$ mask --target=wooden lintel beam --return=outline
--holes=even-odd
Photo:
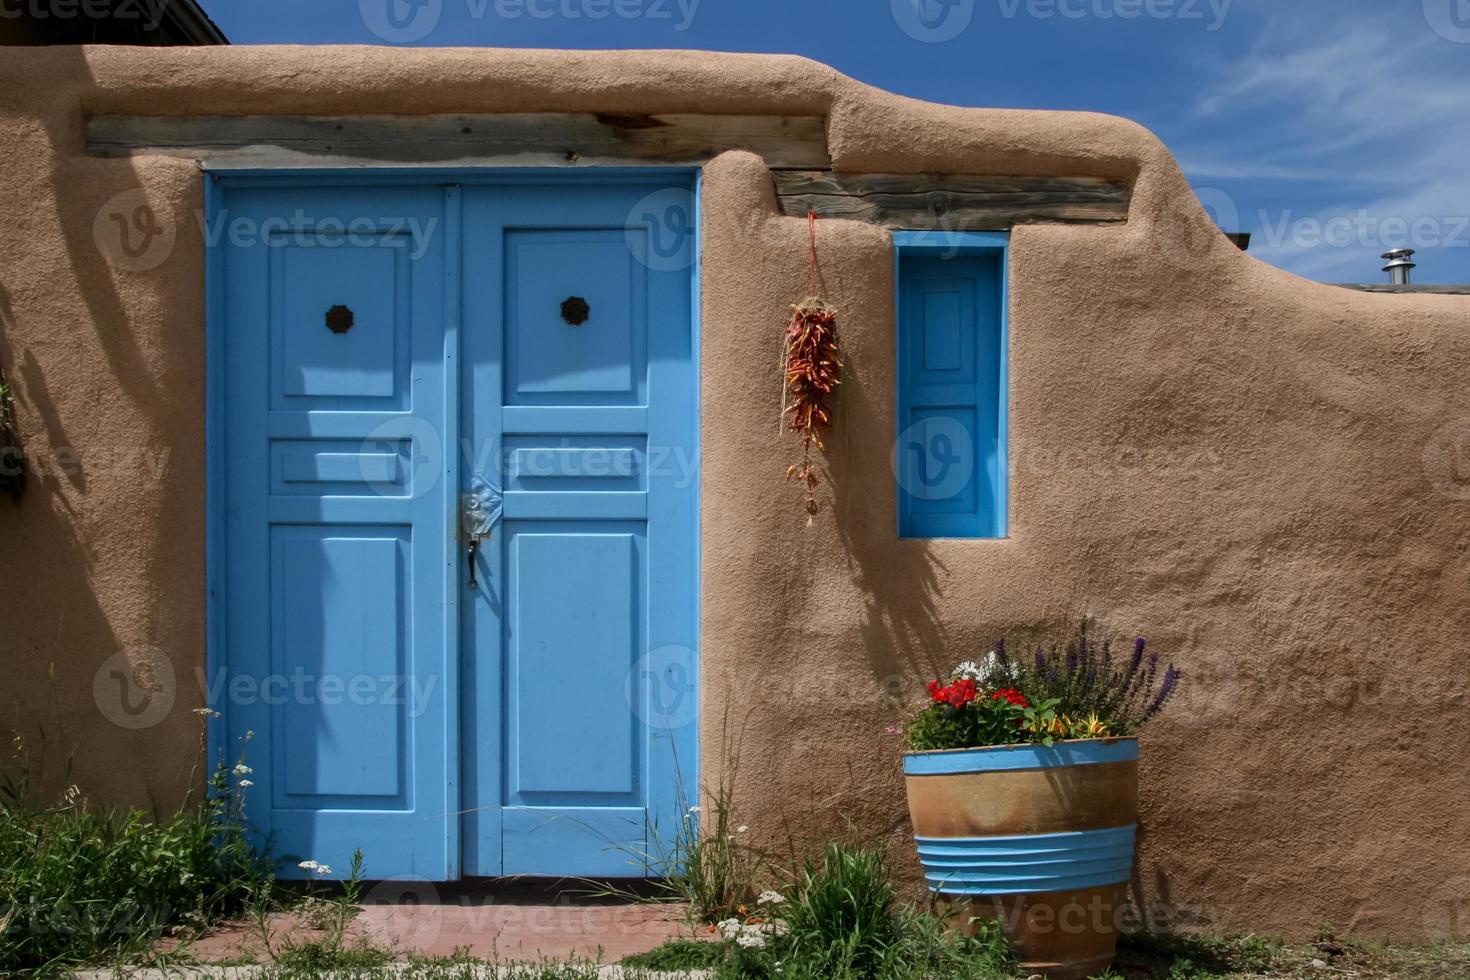
[[[1132,191],[1128,182],[1086,177],[987,177],[956,175],[914,175],[858,174],[789,170],[772,172],[778,199],[785,214],[800,217],[813,210],[819,217],[861,220],[886,227],[919,230],[996,231],[1031,222],[1115,222],[1126,221]]]
[[[584,113],[510,113],[506,114],[400,116],[94,116],[87,121],[87,151],[95,156],[120,157],[149,154],[191,158],[222,166],[313,165],[332,163],[556,165],[607,163],[698,165],[730,149],[746,149],[762,155],[771,167],[830,167],[824,120],[821,116],[781,116],[695,114],[619,115]]]

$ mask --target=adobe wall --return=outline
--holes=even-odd
[[[1442,934],[1470,887],[1467,665],[1470,660],[1470,303],[1461,297],[1369,295],[1303,281],[1243,255],[1216,231],[1161,142],[1132,122],[1088,114],[958,109],[899,99],[800,58],[704,54],[269,47],[194,49],[8,49],[0,63],[0,361],[12,377],[26,449],[41,470],[18,506],[1,500],[3,655],[0,728],[46,729],[54,776],[61,752],[75,753],[75,779],[92,800],[172,806],[184,790],[195,754],[205,636],[203,246],[194,221],[204,185],[191,161],[151,157],[109,161],[83,155],[85,114],[385,113],[559,111],[827,114],[835,169],[858,172],[1105,176],[1135,180],[1129,222],[1112,226],[1031,225],[1015,229],[1010,269],[1011,537],[999,541],[899,541],[895,535],[893,262],[887,232],[850,221],[818,224],[822,292],[839,308],[848,363],[820,512],[809,526],[783,473],[795,446],[780,430],[776,346],[786,306],[806,291],[806,222],[779,216],[762,160],[729,152],[706,167],[703,188],[702,342],[702,640],[705,778],[716,780],[738,734],[737,795],[753,833],[773,838],[785,819],[806,833],[838,816],[890,837],[912,877],[896,739],[883,731],[927,679],[1015,624],[1093,615],[1123,631],[1139,630],[1187,672],[1181,698],[1143,737],[1143,839],[1134,883],[1161,923],[1304,934],[1326,921],[1361,934]],[[177,703],[149,728],[122,729],[98,711],[92,680],[109,656],[143,659],[160,650],[179,674]],[[178,235],[166,262],[138,273],[110,263],[94,243],[93,223],[106,201],[133,188]]]

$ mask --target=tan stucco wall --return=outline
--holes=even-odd
[[[705,777],[714,779],[739,734],[738,797],[754,833],[774,838],[784,821],[802,833],[846,819],[890,837],[911,875],[891,701],[1012,625],[1091,613],[1122,630],[1140,630],[1188,672],[1182,697],[1143,737],[1143,839],[1134,883],[1161,923],[1304,933],[1325,922],[1364,933],[1416,936],[1444,931],[1470,887],[1470,730],[1464,694],[1470,651],[1470,390],[1470,301],[1457,297],[1368,295],[1302,281],[1241,254],[1213,228],[1164,146],[1132,122],[1087,114],[952,109],[892,97],[803,59],[699,54],[289,48],[154,49],[9,49],[0,61],[0,356],[16,387],[25,445],[44,471],[18,506],[0,500],[3,727],[46,728],[54,777],[63,751],[75,753],[75,779],[94,800],[172,805],[184,790],[196,748],[197,683],[181,676],[179,701],[160,724],[132,732],[108,722],[94,703],[92,679],[108,656],[159,649],[190,675],[205,653],[203,244],[193,230],[203,184],[193,163],[171,159],[100,160],[82,154],[86,113],[407,113],[455,111],[762,112],[827,115],[835,168],[846,171],[1093,175],[1135,179],[1126,225],[1018,227],[1011,256],[1011,537],[1001,541],[899,541],[895,535],[892,253],[886,232],[836,220],[819,224],[822,292],[839,307],[848,364],[821,512],[809,527],[783,472],[794,446],[780,431],[775,349],[785,306],[806,288],[806,223],[778,216],[762,160],[727,153],[705,169],[702,287],[702,634]],[[166,262],[140,273],[111,265],[93,242],[93,220],[106,201],[134,187],[179,235]]]

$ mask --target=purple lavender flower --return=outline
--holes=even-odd
[[[1144,719],[1151,718],[1162,708],[1174,692],[1182,672],[1170,664],[1166,670],[1159,689],[1145,711]]]
[[[1124,675],[1125,687],[1130,688],[1141,664],[1145,646],[1145,640],[1142,636],[1135,638],[1134,651]]]

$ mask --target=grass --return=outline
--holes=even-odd
[[[373,947],[334,947],[324,944],[308,954],[278,961],[264,969],[259,980],[314,980],[329,976],[338,980],[509,980],[598,980],[600,964],[589,960],[547,961],[527,963],[495,963],[460,955],[444,957],[415,957],[397,964],[388,953]],[[636,969],[627,969],[623,980],[655,980],[657,973]]]
[[[672,941],[648,954],[624,960],[625,965],[649,969],[705,969],[719,980],[1007,980],[1014,975],[1006,943],[997,931],[984,930],[975,938],[960,937],[937,918],[896,901],[883,849],[859,843],[831,843],[819,857],[807,860],[796,881],[782,893],[768,892],[750,904],[739,904],[719,926],[723,942]]]
[[[202,799],[186,798],[175,812],[157,818],[136,810],[92,809],[77,788],[71,785],[55,803],[39,802],[25,741],[16,735],[14,760],[0,769],[0,976],[48,976],[75,965],[121,959],[144,953],[163,933],[196,929],[268,898],[275,885],[267,862],[255,852],[245,829],[243,798],[236,785],[249,771],[243,762],[216,770]]]
[[[1233,937],[1132,935],[1124,937],[1109,980],[1257,980],[1263,978],[1286,980],[1319,980],[1324,977],[1349,977],[1355,980],[1465,980],[1470,977],[1470,945],[1409,946],[1336,939],[1327,932],[1311,943],[1286,945],[1272,938],[1256,936]]]
[[[142,951],[169,928],[197,927],[241,910],[268,882],[269,873],[242,837],[218,821],[218,803],[213,801],[155,820],[142,813],[89,809],[80,800],[40,809],[9,799],[0,809],[0,976],[47,975],[72,964],[110,959]]]
[[[726,950],[721,943],[680,938],[671,940],[648,952],[627,957],[620,962],[622,966],[657,971],[684,971],[713,969],[725,958]]]

